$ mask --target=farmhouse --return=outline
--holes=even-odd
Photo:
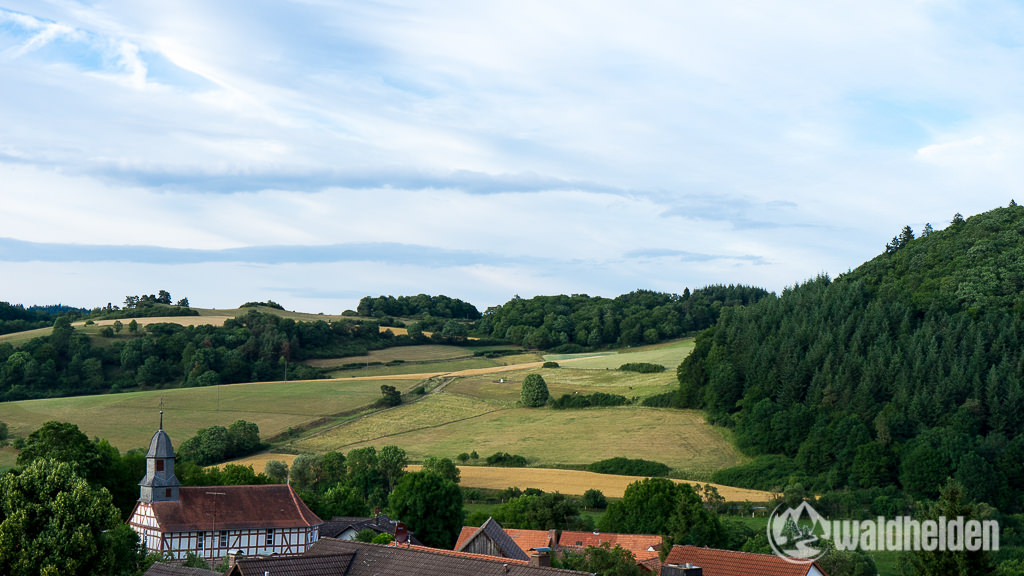
[[[147,456],[147,473],[140,483],[140,498],[129,520],[129,524],[139,535],[147,550],[169,554],[172,559],[184,559],[189,552],[209,560],[219,559],[228,554],[240,552],[245,555],[296,555],[304,552],[319,539],[319,530],[323,522],[309,510],[289,485],[182,487],[174,473],[175,455],[168,435],[163,431],[161,411],[161,426],[152,438]]]

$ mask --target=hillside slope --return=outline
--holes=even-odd
[[[1024,481],[1024,393],[1020,387],[1024,372],[1024,208],[1012,205],[963,220],[958,218],[947,228],[916,239],[905,233],[884,253],[834,281],[823,276],[743,308],[725,309],[717,325],[700,336],[694,351],[678,369],[681,405],[704,408],[714,421],[735,428],[737,443],[750,454],[780,454],[788,458],[760,458],[760,482],[781,484],[798,479],[814,489],[898,487],[913,497],[934,497],[949,475],[964,481],[969,497],[995,504],[1005,510],[1021,510]]]

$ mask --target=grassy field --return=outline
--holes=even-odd
[[[324,359],[315,359],[304,362],[311,366],[321,368],[331,368],[351,363],[374,362],[388,362],[400,360],[406,362],[434,362],[462,358],[473,357],[473,352],[463,347],[440,345],[423,345],[419,346],[403,346],[371,351],[366,355]]]
[[[626,456],[660,461],[693,478],[704,478],[713,470],[741,463],[744,459],[718,430],[706,424],[700,414],[694,411],[674,411],[633,406],[569,411],[542,409],[513,408],[510,403],[483,400],[444,392],[433,395],[420,402],[373,414],[288,445],[290,449],[315,452],[392,444],[402,447],[414,461],[433,456],[454,458],[458,453],[476,450],[482,457],[500,451],[524,455],[533,466],[580,465],[615,456]]]
[[[579,369],[616,369],[624,363],[646,363],[659,364],[665,366],[668,372],[674,373],[675,369],[694,348],[694,339],[689,338],[671,343],[634,348],[611,353],[602,353],[596,356],[589,354],[557,355],[545,355],[544,360],[563,362],[570,359],[581,358],[570,363],[571,367]]]
[[[305,381],[238,384],[205,388],[193,388],[0,403],[0,420],[8,424],[13,435],[25,436],[50,419],[76,423],[87,435],[105,438],[122,450],[146,446],[157,426],[161,400],[165,414],[165,429],[177,444],[192,436],[200,428],[216,425],[228,425],[241,418],[259,424],[262,437],[266,438],[317,419],[369,404],[380,397],[380,381],[343,380],[339,381]],[[396,380],[388,382],[402,390],[409,390],[417,381]]]
[[[664,392],[677,385],[674,372],[666,372],[654,374],[644,374],[614,370],[577,369],[577,362],[563,364],[561,368],[538,369],[461,377],[447,388],[449,392],[505,402],[515,402],[519,400],[521,385],[527,374],[537,373],[542,375],[553,398],[557,398],[564,394],[601,392],[622,395],[628,398],[648,396]]]

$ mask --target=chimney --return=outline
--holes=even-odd
[[[230,571],[236,564],[238,560],[244,558],[244,554],[240,551],[236,551],[232,553],[229,553],[227,558],[228,562],[228,570]]]
[[[695,566],[689,562],[684,565],[676,564],[666,564],[662,566],[660,576],[703,576],[703,572],[702,568]]]
[[[536,567],[551,567],[550,548],[546,547],[542,547],[538,548],[530,549],[529,564]]]

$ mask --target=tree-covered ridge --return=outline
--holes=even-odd
[[[768,295],[764,289],[735,285],[715,285],[693,291],[685,290],[682,295],[640,290],[611,299],[584,295],[539,296],[527,299],[517,297],[503,305],[489,308],[478,323],[477,333],[533,348],[545,349],[563,347],[567,350],[617,345],[628,346],[676,338],[711,326],[717,319],[722,309],[730,306],[751,304]]]
[[[320,375],[319,371],[295,362],[309,358],[357,355],[396,344],[415,342],[411,338],[380,331],[376,322],[332,321],[300,322],[252,310],[243,316],[227,320],[223,326],[202,325],[152,324],[99,347],[86,335],[73,329],[66,317],[57,318],[51,335],[34,339],[15,349],[9,344],[0,344],[0,401],[97,393],[136,387],[188,386],[284,379],[286,367],[290,378],[314,378]]]
[[[0,334],[12,333],[51,326],[56,316],[76,309],[64,306],[50,306],[44,307],[34,306],[27,308],[19,304],[13,305],[5,301],[0,301]]]
[[[427,317],[475,320],[481,317],[479,310],[472,304],[443,295],[431,296],[424,294],[413,296],[393,296],[363,297],[358,303],[356,312],[362,316],[379,318],[388,317],[421,318]]]
[[[833,281],[823,276],[748,307],[725,309],[716,325],[699,336],[695,350],[678,368],[680,404],[705,409],[714,421],[734,428],[738,445],[753,454],[780,454],[789,458],[755,460],[750,469],[761,483],[799,480],[816,489],[896,485],[914,498],[933,498],[949,475],[962,481],[972,498],[998,505],[1004,511],[1024,510],[1024,428],[1022,383],[1024,366],[1024,208],[1013,206],[981,214],[916,239],[905,229],[884,254]]]

